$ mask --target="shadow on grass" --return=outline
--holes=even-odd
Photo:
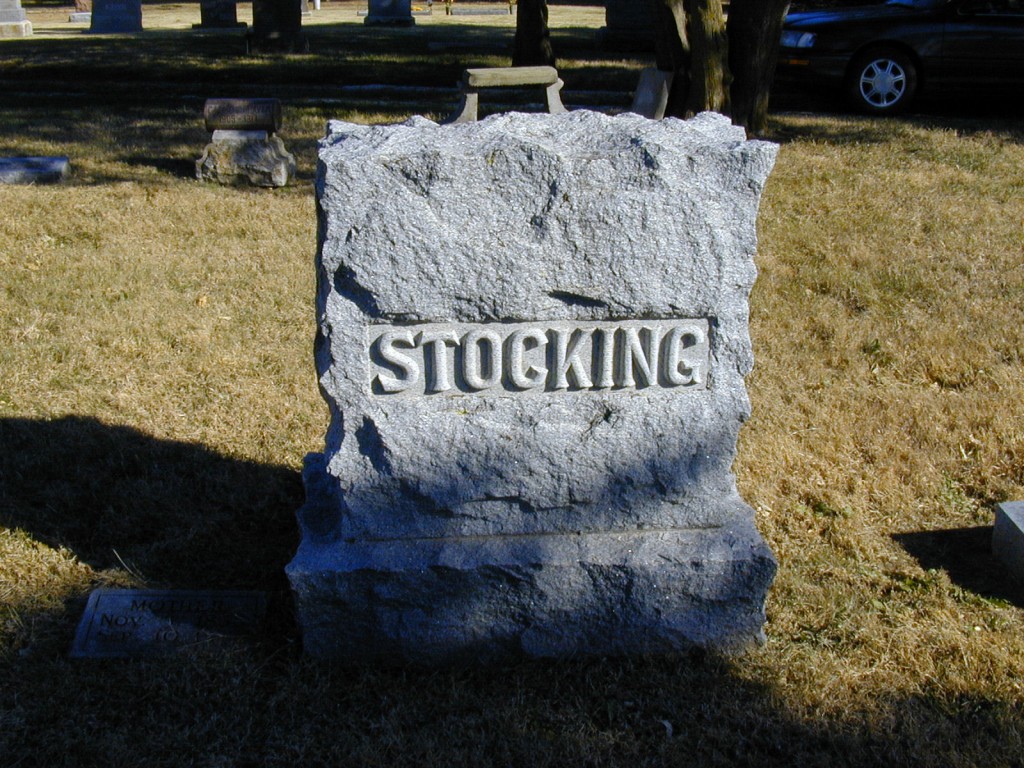
[[[160,158],[149,156],[136,156],[129,157],[126,161],[129,166],[152,168],[178,178],[192,180],[196,179],[196,160],[168,158]]]
[[[1008,571],[992,555],[992,525],[964,528],[903,533],[894,535],[893,539],[899,544],[926,569],[940,569],[946,571],[953,583],[984,598],[1005,601],[1024,609],[1024,591],[1013,582]]]
[[[299,544],[294,514],[304,497],[298,471],[229,458],[197,445],[157,439],[128,427],[107,425],[88,417],[66,417],[52,421],[0,419],[0,525],[21,529],[50,546],[63,546],[97,570],[127,566],[153,586],[181,588],[216,588],[285,589],[283,569]]]
[[[698,652],[654,658],[525,663],[493,669],[352,668],[296,658],[293,644],[272,643],[270,650],[131,661],[66,661],[62,636],[8,663],[0,658],[0,752],[11,766],[176,765],[184,753],[199,766],[387,765],[392,766],[598,766],[733,765],[789,766],[1009,764],[1024,731],[1019,708],[978,696],[900,695],[831,717],[802,709],[775,689],[787,655],[769,647],[746,658],[724,659]],[[0,525],[24,530],[39,541],[72,549],[81,559],[102,569],[128,563],[155,586],[282,588],[284,565],[297,546],[294,513],[303,495],[297,471],[234,459],[197,445],[153,438],[136,430],[81,417],[52,420],[0,419]]]

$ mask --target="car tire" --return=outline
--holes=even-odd
[[[848,96],[857,108],[868,113],[883,115],[899,113],[909,105],[917,91],[918,77],[916,65],[908,54],[896,48],[875,48],[857,57],[851,68],[848,83]]]

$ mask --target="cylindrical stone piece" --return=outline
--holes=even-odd
[[[204,107],[205,128],[211,132],[218,130],[264,130],[270,133],[274,133],[280,130],[282,123],[282,109],[279,99],[265,98],[248,99],[240,98],[218,98],[206,100]]]

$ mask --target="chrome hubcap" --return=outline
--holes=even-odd
[[[890,106],[901,99],[906,90],[906,74],[903,68],[895,61],[888,59],[879,59],[868,64],[862,72],[860,79],[860,90],[865,101],[876,107],[885,107]]]

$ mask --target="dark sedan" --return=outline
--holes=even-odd
[[[815,80],[843,88],[854,105],[869,112],[887,114],[901,111],[920,91],[935,94],[957,91],[975,91],[996,86],[1024,88],[1024,0],[891,0],[884,5],[795,13],[787,15],[781,40],[780,75],[788,79]]]

